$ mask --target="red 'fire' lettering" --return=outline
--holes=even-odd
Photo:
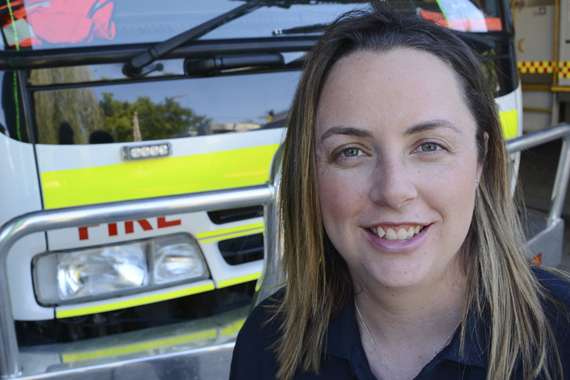
[[[135,232],[135,222],[141,227],[143,231],[153,231],[153,225],[146,219],[140,219],[135,221],[130,220],[124,221],[124,230],[125,234],[131,234]],[[182,219],[176,219],[168,220],[163,216],[156,218],[156,228],[160,229],[178,226],[182,224]],[[109,237],[119,236],[119,232],[118,223],[115,222],[107,224],[107,232]],[[78,228],[79,240],[89,240],[89,227],[95,227],[93,226],[83,226]]]
[[[79,236],[79,240],[89,240],[88,227],[84,226],[78,228]]]
[[[166,217],[158,217],[157,220],[157,228],[164,228],[171,227],[179,225],[181,225],[182,222],[181,219],[177,219],[169,221],[166,220]]]
[[[145,219],[139,219],[141,220],[137,220],[138,224],[142,227],[144,231],[152,231],[153,229],[152,225]],[[134,221],[125,221],[125,233],[127,234],[134,233]]]
[[[109,223],[108,226],[108,235],[111,236],[117,236],[118,234],[118,230],[117,223]]]

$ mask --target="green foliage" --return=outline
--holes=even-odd
[[[34,93],[34,111],[36,124],[38,128],[38,139],[41,144],[87,144],[94,133],[103,131],[109,133],[115,142],[129,142],[136,141],[135,126],[138,122],[138,129],[143,140],[164,139],[198,134],[198,127],[210,124],[210,119],[204,116],[198,115],[190,108],[184,107],[172,97],[167,97],[161,102],[155,103],[148,96],[139,97],[133,101],[123,101],[115,99],[112,93],[104,93],[99,98],[91,88],[39,91]],[[89,70],[83,67],[79,68],[40,69],[32,71],[30,79],[33,84],[74,83],[87,82],[91,80]],[[62,139],[62,132],[66,135],[66,139]]]
[[[196,134],[199,126],[209,123],[209,119],[204,116],[197,115],[189,108],[182,107],[173,97],[167,97],[163,102],[155,103],[148,97],[139,97],[133,102],[115,100],[112,93],[104,93],[99,103],[104,119],[104,129],[112,135],[116,141],[134,141],[134,132],[135,118],[138,118],[139,127],[143,140],[162,139]]]

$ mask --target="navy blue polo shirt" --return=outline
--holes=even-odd
[[[281,291],[254,309],[239,334],[233,356],[231,369],[230,380],[241,380],[274,379],[277,372],[277,363],[273,348],[279,337],[279,318],[272,318],[271,310],[279,303],[283,295]],[[376,380],[372,373],[361,342],[355,312],[354,303],[350,301],[331,321],[328,328],[324,354],[319,373],[297,371],[294,380]],[[456,331],[450,343],[439,352],[421,371],[414,380],[436,379],[441,380],[486,380],[487,361],[486,348],[490,335],[487,324],[474,318],[467,318],[467,334],[463,353],[460,352],[460,328]],[[547,292],[562,304],[557,306],[544,302],[545,310],[555,334],[562,363],[564,367],[564,380],[570,380],[570,284],[544,270],[533,270],[536,276]],[[513,379],[522,378],[515,373]]]

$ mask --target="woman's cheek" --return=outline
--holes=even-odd
[[[361,168],[342,169],[336,168],[326,168],[319,171],[319,190],[321,206],[324,212],[339,211],[342,213],[344,208],[353,208],[355,202],[359,202],[366,194],[366,190],[369,186],[371,173],[369,169]]]

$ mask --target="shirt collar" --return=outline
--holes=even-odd
[[[463,353],[460,348],[461,325],[455,332],[451,341],[437,356],[442,360],[447,360],[461,364],[486,368],[487,366],[487,350],[489,339],[489,334],[483,320],[472,313],[470,313],[466,321],[466,333]],[[358,351],[363,352],[355,312],[354,301],[350,300],[335,316],[333,316],[329,325],[326,341],[326,354],[345,359],[350,361]]]

